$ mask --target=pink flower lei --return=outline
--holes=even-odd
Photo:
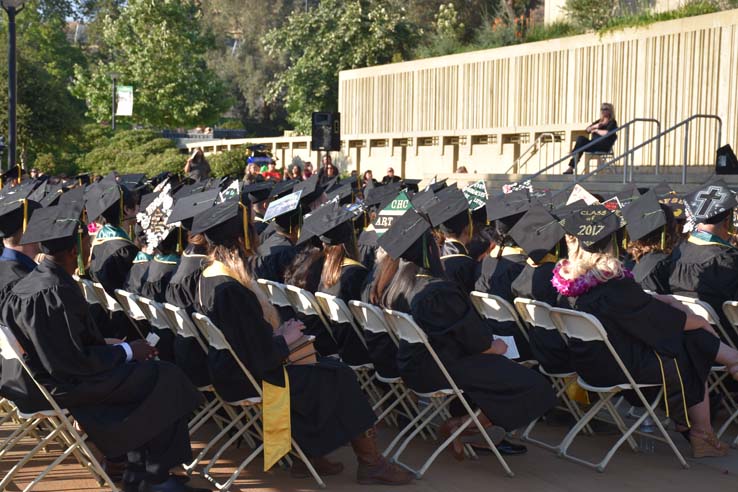
[[[559,294],[568,297],[578,297],[583,295],[595,287],[606,282],[597,278],[592,271],[587,272],[579,277],[570,279],[564,278],[561,274],[561,269],[569,265],[568,260],[561,260],[555,267],[553,271],[552,284]],[[632,279],[633,275],[631,271],[627,269],[623,269],[623,274],[620,278],[628,278]]]

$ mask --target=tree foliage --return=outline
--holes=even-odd
[[[338,71],[403,60],[408,57],[418,38],[417,28],[407,20],[406,11],[401,2],[394,0],[323,0],[317,7],[307,12],[295,12],[287,18],[283,26],[272,30],[266,36],[265,44],[268,54],[284,58],[287,68],[276,75],[275,80],[269,84],[270,101],[283,98],[288,114],[288,119],[298,131],[305,133],[309,131],[312,111],[336,110],[338,97]]]
[[[203,31],[201,24],[201,11],[193,0],[129,0],[118,17],[106,16],[102,23],[102,42],[100,58],[87,69],[80,65],[75,72],[74,93],[87,101],[89,116],[98,121],[108,120],[110,109],[111,74],[117,72],[119,83],[134,86],[134,114],[132,120],[136,123],[157,127],[179,127],[212,123],[229,106],[221,80],[206,66],[205,54],[213,39]]]

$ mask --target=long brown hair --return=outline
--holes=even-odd
[[[636,241],[630,242],[628,246],[627,251],[637,263],[646,255],[651,252],[670,254],[681,239],[676,229],[676,222],[674,218],[673,213],[668,206],[661,204],[661,208],[664,212],[666,219],[666,224]]]
[[[389,307],[384,305],[383,298],[386,290],[397,272],[399,265],[399,260],[395,260],[386,253],[382,248],[377,248],[377,263],[375,267],[376,272],[370,288],[369,297],[369,303],[383,307]]]
[[[324,263],[321,278],[321,284],[325,287],[330,288],[339,282],[344,261],[347,259],[357,260],[358,256],[355,241],[350,241],[346,243],[335,245],[325,245],[323,251]]]

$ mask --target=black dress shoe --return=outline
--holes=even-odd
[[[569,168],[561,174],[566,175],[570,175],[574,174],[574,168],[570,167]]]
[[[527,446],[512,443],[506,440],[502,440],[496,447],[498,451],[502,455],[519,455],[527,453]],[[486,445],[471,444],[472,447],[477,454],[485,455],[493,453]]]

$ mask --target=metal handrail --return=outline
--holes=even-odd
[[[573,183],[567,186],[553,194],[552,198],[556,197],[562,193],[572,188],[576,185],[586,180],[590,177],[608,168],[621,159],[630,155],[653,142],[662,139],[665,135],[674,131],[683,126],[686,126],[684,140],[684,154],[682,168],[682,185],[686,184],[686,180],[688,155],[688,126],[694,119],[713,119],[718,122],[717,143],[717,148],[720,148],[722,135],[722,120],[718,115],[702,114],[695,114],[659,133],[655,136],[620,155],[614,158],[600,167],[582,176],[575,179]],[[627,183],[625,170],[623,183]],[[632,171],[630,177],[632,182]]]
[[[660,131],[661,126],[660,121],[652,118],[635,118],[619,126],[613,130],[591,141],[579,149],[573,151],[537,172],[527,179],[531,181],[553,168],[562,162],[584,152],[596,144],[599,140],[616,134],[622,131],[626,130],[626,143],[629,143],[629,128],[637,122],[649,122],[657,124],[657,130]],[[656,162],[658,168],[660,157],[660,150],[657,145]]]
[[[521,169],[520,162],[527,154],[539,144],[543,142],[543,137],[550,137],[550,143],[555,143],[555,135],[551,132],[546,132],[539,135],[530,146],[528,146],[522,154],[516,159],[511,167],[508,171],[512,170],[517,174],[519,174]],[[528,160],[523,165],[523,167],[527,166]],[[533,155],[531,153],[531,158]],[[540,160],[539,163],[540,166]]]

